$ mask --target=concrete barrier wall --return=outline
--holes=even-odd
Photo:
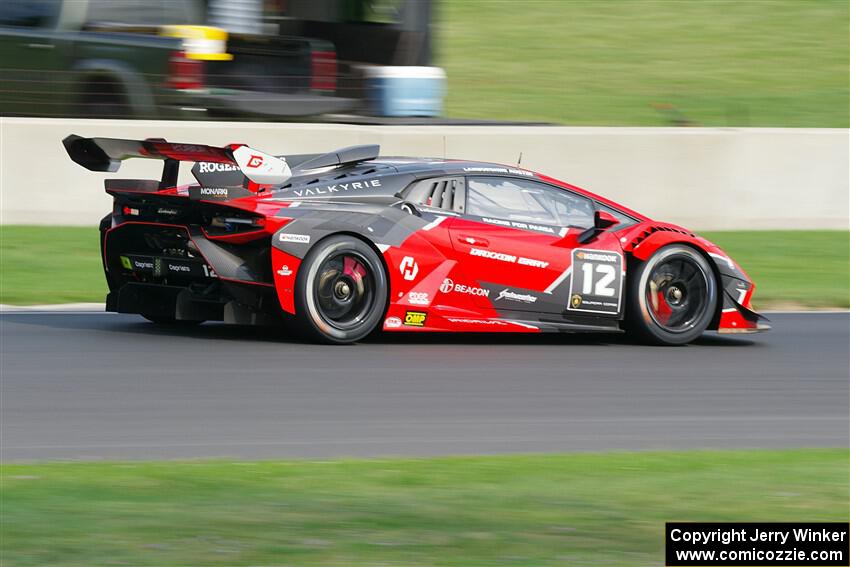
[[[0,118],[0,224],[29,224],[94,225],[110,208],[110,199],[103,191],[103,178],[159,178],[159,163],[145,160],[126,161],[119,174],[100,174],[87,171],[68,160],[60,141],[70,133],[88,136],[133,138],[162,137],[175,141],[221,145],[238,141],[275,154],[323,152],[341,146],[366,143],[381,143],[383,155],[408,155],[468,158],[515,165],[522,152],[522,166],[551,175],[611,198],[655,218],[697,229],[766,229],[847,228],[850,203],[850,131],[840,129],[599,128],[495,126],[370,126],[317,124],[233,123]],[[188,167],[180,179],[189,183]]]

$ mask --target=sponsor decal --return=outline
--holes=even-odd
[[[136,270],[153,271],[155,266],[152,258],[144,257],[137,257],[119,256],[122,267],[128,270]]]
[[[158,215],[175,216],[179,214],[179,211],[176,209],[160,207],[161,208],[158,208],[156,212]]]
[[[522,257],[518,257],[513,255],[486,249],[476,248],[472,247],[469,251],[470,255],[480,257],[511,263],[539,268],[546,268],[550,262]]]
[[[619,256],[615,254],[610,254],[594,252],[580,250],[576,252],[576,257],[580,260],[594,261],[607,262],[619,262]]]
[[[464,284],[456,284],[453,290],[457,293],[462,293],[475,296],[480,296],[485,298],[489,297],[490,291],[486,289],[478,287],[474,287],[468,286]]]
[[[306,244],[310,242],[311,238],[310,235],[295,234],[283,233],[279,233],[279,241],[284,242],[289,242]]]
[[[175,153],[207,153],[207,147],[202,145],[179,143],[175,143],[171,145]]]
[[[138,216],[140,213],[139,209],[126,206],[124,207],[123,207],[122,211],[124,215],[129,215]]]
[[[217,186],[210,185],[208,186],[193,186],[188,188],[189,198],[195,200],[201,199],[212,200],[227,200],[252,195],[252,193],[243,187],[235,187],[223,186],[222,180],[216,179]]]
[[[186,260],[170,258],[143,256],[120,256],[121,265],[125,269],[137,272],[150,273],[155,276],[160,277],[175,274],[193,276],[201,276],[211,278],[216,278],[218,277],[213,268],[204,263],[194,260]]]
[[[482,217],[483,222],[496,225],[540,232],[551,234],[555,234],[556,232],[554,228],[548,226],[522,222]]]
[[[448,293],[452,292],[483,297],[489,297],[490,291],[486,289],[479,287],[468,286],[464,284],[455,284],[452,279],[446,278],[441,284],[439,289],[443,293]]]
[[[167,266],[168,270],[173,272],[180,273],[186,273],[191,271],[190,266],[183,264],[175,264],[168,261]]]
[[[408,302],[415,305],[421,305],[426,306],[430,304],[430,298],[428,293],[412,291],[408,293]]]
[[[506,326],[509,324],[501,320],[487,319],[477,319],[455,318],[447,318],[448,322],[457,323],[473,324],[489,326]]]
[[[234,171],[239,171],[238,166],[231,164],[218,163],[210,162],[199,162],[199,173],[225,172]]]
[[[277,272],[278,275],[285,277],[292,275],[292,270],[287,266],[289,265],[283,265]]]
[[[485,249],[477,248],[471,248],[469,253],[473,256],[480,257],[512,263],[516,262],[517,258],[516,256]]]
[[[418,273],[419,268],[417,263],[413,257],[409,256],[405,256],[402,260],[399,266],[400,272],[405,280],[410,281],[414,280]]]
[[[517,264],[530,266],[538,268],[546,268],[549,264],[549,262],[521,257],[518,257]]]
[[[397,317],[388,317],[383,324],[387,328],[398,328],[402,326],[402,320]]]
[[[324,195],[331,195],[352,190],[361,190],[374,188],[382,186],[380,179],[374,179],[362,181],[335,184],[315,188],[299,189],[291,190],[296,197],[302,197]]]
[[[521,175],[531,177],[535,175],[531,172],[515,168],[493,167],[465,167],[464,172],[483,173],[507,173],[517,175]]]
[[[496,300],[505,300],[516,301],[526,303],[534,303],[537,301],[537,297],[529,294],[523,294],[514,292],[506,288],[500,292]]]
[[[602,250],[575,249],[573,253],[572,266],[572,276],[570,282],[570,299],[567,306],[567,310],[609,314],[614,315],[619,313],[623,278],[622,258],[620,254]]]
[[[427,316],[427,313],[423,312],[413,311],[407,311],[405,314],[404,325],[406,326],[423,327],[425,324]]]
[[[232,150],[233,159],[240,167],[244,175],[251,181],[259,185],[275,185],[283,183],[293,176],[285,159],[269,155],[243,145]]]

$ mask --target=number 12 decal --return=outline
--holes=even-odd
[[[586,262],[582,264],[583,276],[582,294],[587,295],[592,294],[605,297],[614,297],[616,294],[616,290],[608,285],[616,278],[616,269],[613,265],[605,264],[595,264]],[[593,286],[594,275],[594,271],[600,275]]]
[[[621,253],[603,250],[573,249],[572,273],[570,289],[570,296],[567,309],[571,311],[580,311],[615,315],[619,314],[620,308],[624,265]]]

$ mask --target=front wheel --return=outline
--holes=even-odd
[[[629,284],[626,323],[630,332],[647,341],[655,344],[678,345],[689,343],[699,337],[705,330],[714,316],[718,299],[717,283],[713,272],[707,260],[693,248],[682,245],[670,245],[660,249],[645,262],[641,263],[634,271]]]
[[[316,245],[306,256],[299,270],[296,282],[295,298],[296,316],[302,328],[315,338],[324,342],[343,344],[358,341],[374,331],[383,318],[387,300],[388,284],[383,265],[377,253],[363,241],[351,236],[340,235],[327,238]]]

